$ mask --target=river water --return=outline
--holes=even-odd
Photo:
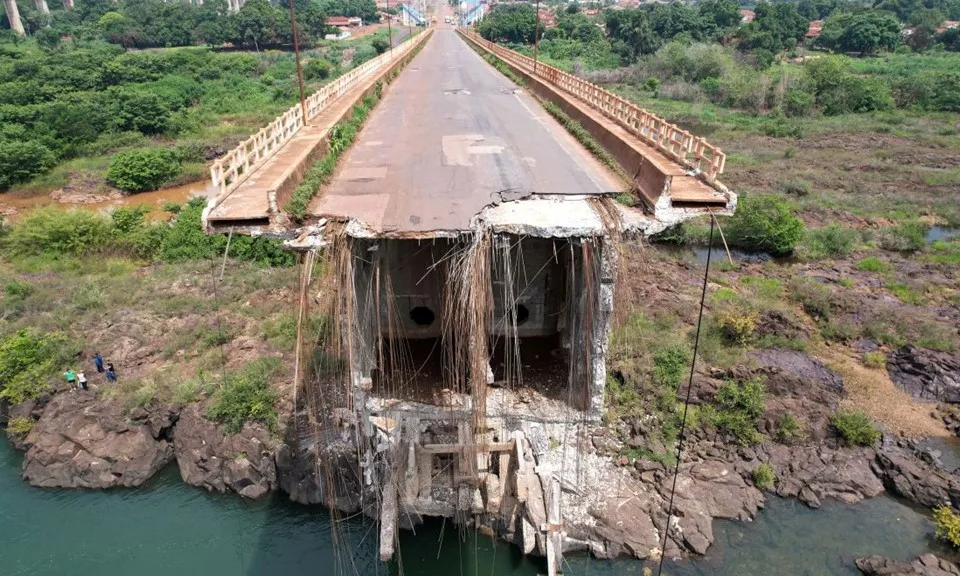
[[[168,467],[142,488],[103,491],[35,489],[26,485],[18,477],[22,458],[0,439],[0,574],[7,576],[75,575],[90,576],[290,575],[435,576],[533,576],[546,570],[539,560],[522,557],[515,548],[458,529],[450,523],[434,522],[401,535],[397,562],[376,562],[377,533],[370,522],[354,518],[337,522],[342,554],[335,554],[331,520],[325,508],[291,504],[280,494],[253,503],[233,495],[212,494],[182,484],[175,466]],[[851,506],[829,501],[821,510],[811,510],[793,500],[770,497],[766,508],[753,523],[715,522],[716,542],[704,559],[667,564],[665,575],[810,575],[857,574],[852,562],[857,555],[880,554],[907,560],[928,550],[948,555],[933,539],[933,526],[924,514],[889,497],[879,497]],[[642,575],[643,563],[634,560],[600,561],[581,556],[567,557],[566,575]]]
[[[141,206],[147,209],[149,217],[162,218],[169,216],[161,210],[166,203],[183,203],[194,197],[208,195],[211,185],[209,181],[201,181],[154,191],[125,195],[86,195],[82,194],[70,195],[58,199],[49,194],[25,196],[8,193],[0,194],[0,213],[8,222],[14,222],[33,209],[49,206],[54,206],[64,209],[82,209],[94,211],[110,210],[122,206],[136,207]]]

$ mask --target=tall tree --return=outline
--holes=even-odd
[[[883,49],[892,50],[899,43],[901,36],[899,23],[895,17],[885,11],[870,11],[859,13],[841,13],[826,20],[821,34],[817,42],[821,45],[838,51],[849,52],[870,53]]]

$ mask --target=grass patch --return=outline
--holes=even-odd
[[[869,272],[886,272],[889,268],[889,264],[882,260],[876,257],[866,257],[857,262],[855,266],[857,270]]]
[[[855,248],[860,238],[860,233],[856,230],[835,225],[806,230],[801,246],[803,250],[803,256],[810,259],[840,258],[849,255]]]

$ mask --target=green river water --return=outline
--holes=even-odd
[[[253,503],[232,495],[211,494],[182,484],[175,466],[165,469],[143,488],[106,491],[46,490],[29,487],[19,479],[21,457],[0,440],[0,576],[76,575],[80,576],[311,575],[497,576],[502,575],[533,576],[546,570],[539,561],[523,557],[512,547],[469,533],[464,537],[451,523],[434,522],[400,537],[399,562],[381,563],[375,560],[377,537],[371,523],[352,518],[341,522],[341,555],[334,554],[330,517],[324,508],[290,504],[282,494]],[[669,564],[664,573],[679,575],[715,574],[737,576],[779,574],[801,575],[856,574],[851,561],[858,555],[879,554],[906,559],[929,550],[945,553],[933,540],[933,526],[923,514],[889,497],[880,497],[852,506],[829,502],[820,510],[811,510],[793,500],[773,497],[754,523],[716,522],[716,543],[705,558]],[[567,557],[566,575],[641,575],[643,564],[637,561],[604,562],[584,557]]]

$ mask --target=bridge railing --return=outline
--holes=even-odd
[[[233,191],[295,135],[304,125],[302,109],[299,103],[215,161],[210,168],[211,179],[218,199]],[[418,34],[415,37],[352,69],[325,85],[306,99],[308,121],[316,116],[342,95],[386,66],[404,57],[426,38],[428,34]]]
[[[708,182],[713,182],[725,167],[725,154],[718,148],[709,144],[704,140],[614,94],[576,76],[540,62],[536,63],[535,72],[533,59],[484,39],[475,33],[461,30],[461,34],[510,63],[583,101],[613,120],[644,142],[684,165],[698,170]]]

